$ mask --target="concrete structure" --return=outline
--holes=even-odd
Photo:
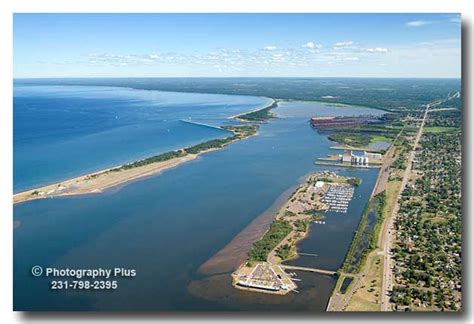
[[[353,157],[352,151],[344,151],[344,153],[342,155],[342,160],[343,164],[345,162],[351,163],[352,161],[352,155]]]
[[[285,294],[297,288],[296,284],[294,283],[289,275],[285,273],[281,267],[275,264],[271,264],[266,262],[256,264],[253,268],[249,268],[245,265],[240,267],[233,275],[234,281],[234,287],[239,288],[239,287],[257,291],[270,292],[280,294]]]
[[[351,163],[355,164],[368,165],[369,161],[370,160],[366,157],[362,156],[353,155],[351,161]]]
[[[364,157],[370,158],[373,159],[382,159],[382,154],[378,153],[373,153],[364,151]]]
[[[341,159],[342,163],[348,163],[362,165],[368,165],[369,163],[369,157],[366,156],[364,151],[364,156],[359,156],[352,153],[354,152],[347,150],[341,155]]]
[[[316,116],[311,118],[310,123],[312,127],[318,129],[325,128],[329,128],[346,127],[362,125],[377,123],[380,123],[380,119],[376,116],[368,115],[361,115],[359,116]]]

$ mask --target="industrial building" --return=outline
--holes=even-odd
[[[312,127],[317,129],[326,128],[331,128],[348,127],[364,125],[369,124],[379,123],[380,121],[378,117],[370,115],[361,115],[359,116],[316,116],[311,118],[310,123]]]
[[[362,165],[369,165],[369,157],[367,156],[365,151],[363,156],[361,156],[355,155],[352,150],[346,150],[341,156],[340,154],[341,162],[344,163],[348,163]]]
[[[366,157],[372,159],[382,159],[382,154],[378,153],[376,153],[368,152],[364,151],[364,157]]]

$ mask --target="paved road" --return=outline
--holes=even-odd
[[[390,311],[391,309],[389,302],[393,276],[392,271],[392,259],[390,253],[394,234],[393,223],[399,209],[398,200],[400,194],[404,189],[411,173],[413,159],[429,112],[436,111],[451,110],[451,108],[447,108],[429,109],[432,107],[438,106],[447,101],[455,97],[459,97],[460,93],[456,93],[444,99],[427,105],[421,123],[420,128],[416,136],[413,148],[409,156],[407,168],[404,175],[394,209],[388,219],[384,221],[378,243],[378,246],[383,248],[372,251],[367,258],[366,265],[370,265],[370,260],[377,255],[383,256],[384,264],[382,283],[382,296],[381,311]],[[353,281],[348,290],[345,294],[334,292],[330,299],[327,307],[327,311],[343,311],[348,304],[351,298],[362,283],[364,278],[368,272],[369,266],[364,266],[359,274],[353,276]],[[390,167],[393,162],[393,158],[390,158],[393,153],[394,148],[393,144],[387,152],[378,178],[371,197],[385,190],[389,175]],[[402,134],[403,128],[393,142]]]
[[[361,272],[357,274],[353,274],[341,273],[341,276],[350,277],[354,278],[348,289],[344,294],[339,293],[339,291],[335,291],[331,297],[328,303],[326,310],[335,312],[344,311],[348,304],[351,298],[355,293],[357,289],[361,286],[364,278],[367,274],[369,269],[368,265],[362,268]],[[377,251],[373,251],[368,255],[366,264],[368,264],[373,256]]]
[[[440,108],[436,109],[430,109],[429,112],[434,112],[447,111],[451,111],[458,110],[458,108]]]
[[[394,161],[393,154],[395,150],[395,146],[392,144],[385,154],[382,166],[381,166],[378,178],[373,190],[372,194],[370,198],[384,191],[386,188],[390,173],[390,167]],[[403,132],[406,126],[403,127],[391,143],[395,143]]]
[[[397,197],[394,208],[384,227],[381,237],[381,246],[383,246],[383,253],[384,265],[382,281],[382,291],[381,311],[391,311],[390,298],[390,293],[392,289],[393,270],[391,250],[394,237],[394,221],[398,213],[400,207],[398,201],[402,192],[403,192],[410,177],[412,169],[412,164],[423,130],[430,107],[430,103],[426,107],[419,129],[417,133],[413,147],[409,154],[407,165]]]
[[[362,267],[361,271],[357,274],[340,274],[346,276],[353,277],[353,280],[345,294],[341,294],[335,291],[328,302],[327,311],[344,311],[350,300],[357,290],[362,285],[364,277],[366,276],[369,270],[369,264],[371,264],[371,259],[381,253],[380,249],[377,249],[368,254],[366,262],[366,266]],[[385,190],[388,180],[390,172],[390,168],[394,160],[392,156],[396,147],[392,144],[385,154],[383,163],[380,170],[377,180],[372,193],[370,199],[374,196]],[[406,127],[403,127],[391,143],[395,143]],[[378,246],[380,246],[380,237]]]
[[[416,136],[414,145],[409,155],[407,164],[395,205],[391,215],[383,229],[381,237],[381,246],[383,246],[384,264],[384,270],[382,280],[382,296],[381,311],[391,311],[390,299],[390,295],[393,285],[393,262],[391,252],[394,237],[395,233],[393,225],[399,209],[398,199],[405,188],[411,174],[413,161],[427,118],[429,112],[448,110],[447,108],[432,109],[432,107],[436,107],[453,98],[461,96],[460,95],[459,91],[443,100],[438,101],[427,105],[418,132]]]

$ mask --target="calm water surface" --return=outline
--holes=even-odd
[[[14,188],[16,192],[59,181],[157,154],[199,143],[211,139],[228,136],[228,132],[215,128],[199,126],[185,122],[183,120],[210,124],[216,126],[232,123],[227,117],[254,109],[272,102],[267,98],[205,94],[195,94],[140,90],[123,88],[86,86],[40,86],[22,85],[21,83],[14,86]]]
[[[311,115],[337,115],[379,113],[373,110],[357,107],[329,107],[319,103],[294,102],[281,103],[277,111],[280,117],[262,125],[259,135],[207,154],[162,174],[114,188],[103,194],[38,200],[14,206],[14,218],[18,225],[14,231],[14,303],[17,310],[290,310],[323,311],[335,282],[334,278],[299,272],[301,294],[289,294],[281,298],[263,298],[261,294],[231,291],[219,300],[199,298],[188,291],[189,282],[205,279],[197,273],[198,267],[223,247],[248,224],[272,205],[279,195],[302,180],[305,174],[324,169],[314,164],[316,158],[329,154],[332,143],[324,136],[312,130],[307,121]],[[299,250],[316,253],[320,257],[307,260],[299,259],[292,262],[335,270],[343,259],[376,177],[376,170],[341,170],[341,173],[362,177],[362,185],[356,190],[350,213],[329,215],[325,225],[312,226],[311,235],[300,244]],[[138,272],[135,278],[120,280],[118,290],[102,292],[50,291],[48,278],[34,278],[30,272],[32,265],[78,268],[107,267],[135,268]],[[223,274],[221,283],[229,285],[230,276]]]

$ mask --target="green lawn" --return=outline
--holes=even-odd
[[[386,142],[390,143],[392,140],[391,138],[381,135],[373,135],[375,136],[371,136],[370,143],[370,144],[374,144],[378,142]]]
[[[452,132],[458,129],[457,127],[425,127],[424,130],[425,133],[436,134],[448,132]]]

